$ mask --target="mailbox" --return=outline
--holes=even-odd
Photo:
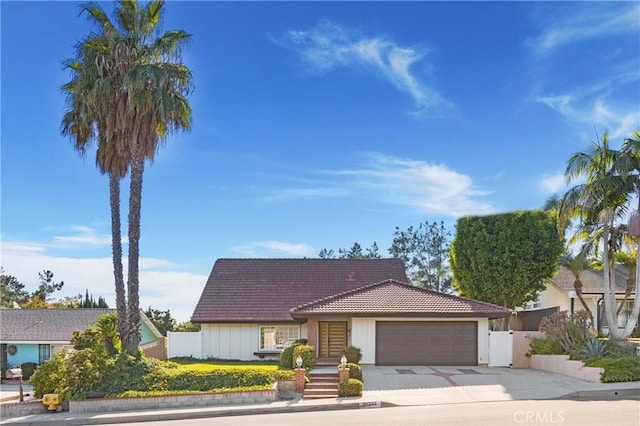
[[[6,378],[9,379],[15,379],[22,378],[23,374],[22,373],[22,369],[20,368],[14,368],[12,369],[8,369],[5,374]]]

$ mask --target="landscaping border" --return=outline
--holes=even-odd
[[[578,360],[570,360],[568,355],[539,355],[535,354],[531,356],[530,368],[551,372],[573,377],[594,383],[601,383],[601,375],[605,372],[603,368],[585,366],[583,362]]]

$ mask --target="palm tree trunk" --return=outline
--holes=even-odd
[[[607,322],[610,339],[618,341],[622,339],[622,333],[619,331],[615,314],[616,309],[615,302],[615,275],[612,271],[611,247],[610,234],[611,223],[613,220],[613,216],[612,212],[608,212],[603,222],[603,241],[605,245],[603,249],[604,290],[605,315]]]
[[[128,279],[127,283],[128,299],[127,313],[128,315],[128,328],[124,343],[126,351],[132,354],[137,354],[138,348],[140,342],[139,327],[140,316],[139,311],[139,247],[141,223],[141,207],[142,185],[145,158],[139,143],[134,143],[132,155],[129,208],[129,229],[128,233],[129,243],[128,270]]]
[[[630,316],[628,319],[626,326],[623,333],[624,338],[630,336],[633,330],[636,326],[638,321],[638,317],[640,314],[640,297],[638,285],[640,281],[640,267],[636,266],[635,277],[635,283],[634,287],[635,298]],[[640,237],[637,237],[638,251],[640,253]],[[640,211],[640,198],[638,200],[638,211]],[[636,195],[640,197],[640,191]]]
[[[115,286],[116,294],[117,322],[119,335],[123,338],[127,329],[126,299],[123,274],[122,253],[121,223],[120,216],[120,178],[115,174],[109,173],[110,197],[111,218],[112,234],[112,251]]]

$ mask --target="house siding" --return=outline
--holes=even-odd
[[[271,323],[258,324],[240,323],[215,323],[213,324],[202,324],[201,332],[202,334],[202,358],[214,358],[230,360],[258,360],[262,359],[253,353],[259,351],[260,345],[260,326],[275,325]],[[301,328],[301,338],[307,338],[307,328],[304,324]]]
[[[489,323],[487,318],[417,318],[413,317],[383,318],[362,318],[354,317],[351,321],[351,344],[362,349],[362,357],[361,364],[365,364],[374,365],[376,353],[376,321],[477,321],[478,325],[478,365],[484,365],[488,363],[489,355]]]

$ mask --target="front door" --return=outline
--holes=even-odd
[[[340,358],[342,350],[347,346],[347,322],[329,321],[325,322],[321,321],[319,324],[319,359],[326,360],[337,360]]]

